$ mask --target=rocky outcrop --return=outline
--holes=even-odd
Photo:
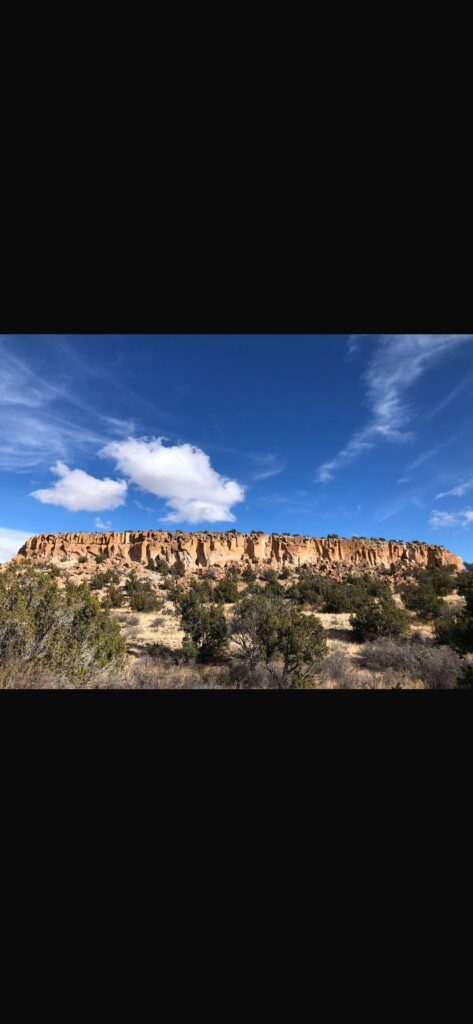
[[[102,556],[114,563],[129,566],[137,563],[145,566],[150,559],[162,558],[170,566],[179,559],[184,563],[187,572],[194,572],[211,567],[224,569],[231,565],[254,565],[275,567],[310,565],[331,574],[339,567],[354,572],[380,568],[389,568],[393,565],[429,567],[434,566],[453,565],[459,570],[463,569],[462,559],[452,554],[442,547],[414,542],[399,542],[360,538],[345,539],[336,537],[321,538],[257,533],[245,534],[230,531],[226,533],[144,531],[117,533],[73,533],[32,536],[19,551],[17,559],[28,559],[33,562],[64,561],[74,564],[81,559]]]

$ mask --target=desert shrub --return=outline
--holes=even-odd
[[[124,595],[122,590],[118,587],[112,584],[109,588],[107,593],[102,602],[102,607],[107,608],[121,608],[124,603]]]
[[[213,588],[208,580],[192,580],[189,589],[198,596],[203,603],[210,603],[213,599]]]
[[[194,592],[190,591],[181,596],[179,602],[179,608],[181,619],[181,627],[185,634],[182,645],[183,652],[189,657],[195,657],[202,661],[219,656],[226,642],[228,633],[225,617],[222,609],[215,605],[204,605],[200,603]]]
[[[285,565],[284,565],[281,570],[279,574],[279,579],[284,580],[286,580],[290,578],[290,572],[289,568]]]
[[[350,587],[342,583],[328,583],[325,592],[325,596],[323,602],[324,612],[337,614],[355,611],[361,604],[364,597],[355,587]]]
[[[51,577],[56,578],[61,576],[61,571],[57,565],[53,563],[49,566],[49,567],[48,571],[51,576]]]
[[[149,612],[157,610],[158,606],[158,602],[154,591],[134,590],[130,595],[130,607],[133,611],[140,612]]]
[[[185,576],[185,566],[183,561],[179,557],[171,567],[169,571],[172,576],[176,578]]]
[[[421,680],[432,689],[450,689],[455,687],[462,675],[464,663],[456,652],[447,647],[436,647],[424,642],[399,643],[388,639],[365,644],[361,655],[362,663],[366,668],[383,673],[387,670],[393,670],[402,676]]]
[[[225,577],[230,580],[238,581],[240,576],[240,571],[238,565],[230,565],[226,570]]]
[[[397,606],[392,598],[378,599],[374,597],[367,597],[355,613],[350,618],[350,623],[356,640],[363,643],[375,640],[380,637],[392,637],[401,636],[409,630],[409,620],[405,611]]]
[[[352,665],[350,660],[344,652],[340,651],[336,651],[327,656],[323,663],[320,674],[320,681],[323,683],[330,681],[334,682],[339,689],[352,689],[355,685],[355,679]]]
[[[126,616],[126,621],[127,625],[131,626],[135,626],[139,625],[140,620],[138,615],[128,615],[130,616]]]
[[[185,689],[202,688],[203,682],[201,671],[196,667],[185,665],[178,665],[160,657],[149,657],[140,661],[131,671],[125,684],[127,688],[138,689]]]
[[[460,678],[458,685],[462,688],[473,689],[473,664],[465,664],[463,668],[462,676]]]
[[[90,583],[90,589],[101,589],[108,584],[115,584],[119,583],[120,578],[118,573],[109,569],[104,572],[96,572]]]
[[[425,650],[420,658],[419,677],[432,689],[450,689],[458,686],[464,672],[464,662],[455,651],[447,647],[433,647]]]
[[[438,596],[431,583],[426,581],[423,581],[415,585],[403,584],[399,589],[404,606],[408,609],[415,612],[418,618],[422,621],[426,621],[439,617],[445,602]]]
[[[468,614],[468,609],[460,612],[451,609],[445,609],[435,624],[435,638],[438,644],[446,644],[463,655],[473,650],[473,615]]]
[[[12,658],[29,664],[44,665],[47,669],[78,682],[85,680],[92,672],[113,663],[118,665],[124,661],[125,649],[118,624],[100,606],[98,601],[85,583],[77,587],[67,581],[64,591],[60,591],[54,579],[33,569],[19,572],[13,567],[0,575],[0,661],[5,662]]]
[[[285,596],[296,604],[301,605],[308,605],[318,608],[323,608],[327,582],[322,578],[312,573],[302,573],[298,583],[293,585],[285,592]]]
[[[354,578],[348,582],[359,589],[366,592],[370,596],[375,596],[383,599],[391,597],[391,589],[385,580],[369,575],[362,575],[364,576]]]
[[[82,565],[86,563],[87,561],[87,557],[85,556],[80,556],[77,563]]]
[[[283,601],[271,599],[265,593],[243,598],[238,604],[230,626],[231,636],[252,669],[259,661],[265,665],[273,680],[278,685],[287,686],[311,677],[326,653],[326,638],[322,625],[316,617],[303,615],[296,609],[286,606]]]
[[[243,581],[249,584],[255,582],[257,577],[255,572],[251,568],[250,566],[246,566],[242,572],[241,577]]]
[[[409,573],[419,586],[427,588],[434,592],[439,597],[444,597],[454,592],[457,586],[456,570],[454,566],[441,566],[428,568],[416,567],[409,567]]]
[[[155,558],[155,571],[164,576],[168,575],[170,571],[168,564],[163,559]]]
[[[400,673],[396,668],[388,668],[373,676],[373,688],[378,688],[379,684],[381,689],[404,689],[409,688],[410,677]]]
[[[270,584],[276,583],[278,579],[278,572],[271,568],[268,568],[261,573],[261,579],[267,583]]]
[[[468,615],[473,617],[473,572],[471,569],[460,575],[457,581],[457,585],[458,593],[464,598],[466,611]]]
[[[96,564],[100,565],[101,564],[106,560],[107,560],[107,554],[105,551],[94,557],[95,558]]]
[[[264,665],[260,663],[251,667],[245,659],[233,659],[227,667],[227,671],[224,679],[227,685],[239,689],[245,689],[256,688],[261,689],[271,687],[271,677],[268,671]]]
[[[266,597],[271,597],[271,592],[266,588],[262,586],[256,581],[248,584],[245,590],[240,594],[239,593],[239,598],[252,596],[259,594],[261,595],[266,593]]]
[[[276,580],[269,580],[264,588],[260,588],[265,592],[266,596],[272,599],[281,599],[285,598],[285,590],[280,583]]]
[[[129,597],[130,607],[133,611],[146,612],[157,610],[159,606],[155,591],[149,581],[139,580],[135,572],[133,570],[125,583],[125,588]]]
[[[373,671],[382,672],[386,669],[394,669],[405,673],[416,674],[418,663],[417,645],[402,643],[387,638],[366,643],[363,647],[361,655],[361,661],[364,667]]]
[[[217,603],[235,603],[238,599],[239,596],[237,583],[232,579],[227,576],[224,578],[217,584],[213,593],[214,599]]]
[[[147,563],[147,569],[154,571],[156,570],[156,566],[154,558],[150,558]]]

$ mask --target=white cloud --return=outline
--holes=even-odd
[[[360,349],[360,338],[363,336],[356,334],[351,334],[348,340],[347,347],[348,353],[347,351],[348,358],[356,354]]]
[[[278,475],[282,473],[285,469],[285,465],[281,465],[281,466],[266,470],[256,474],[252,477],[255,482],[267,479]]]
[[[33,372],[26,363],[10,352],[0,338],[0,405],[5,406],[20,406],[32,408],[38,408],[51,401],[63,396],[61,389],[56,387]]]
[[[38,367],[47,365],[47,348],[42,345],[31,345],[31,356],[20,358],[13,349],[12,341],[0,336],[0,469],[22,471],[59,460],[68,462],[78,450],[87,452],[106,443],[110,437],[127,436],[134,431],[133,419],[123,420],[104,415],[87,400],[88,390],[82,379],[92,373],[86,362],[66,347],[63,338],[56,339],[50,362],[59,384],[51,383],[44,368],[42,376]],[[69,371],[69,360],[73,361],[73,375]]]
[[[374,447],[382,441],[406,441],[412,436],[403,430],[415,413],[406,400],[406,393],[419,378],[433,363],[465,341],[472,341],[473,335],[462,334],[434,335],[407,334],[403,335],[384,335],[380,337],[372,358],[364,377],[366,388],[366,400],[371,409],[371,417],[369,421],[332,460],[319,467],[316,481],[324,483],[332,479],[335,472],[357,459],[363,451]]]
[[[255,454],[251,456],[252,461],[262,466],[263,468],[253,475],[252,479],[256,482],[270,478],[280,474],[284,471],[286,467],[284,463],[280,462],[275,454],[271,453],[266,453],[257,455]]]
[[[434,510],[428,523],[434,528],[459,526],[468,527],[470,523],[473,523],[473,510],[468,509],[456,512],[447,512]]]
[[[245,491],[241,485],[222,476],[212,468],[209,457],[205,452],[187,443],[165,446],[162,438],[129,438],[125,441],[110,443],[103,448],[100,454],[115,459],[118,470],[143,491],[151,493],[166,501],[170,511],[164,520],[170,522],[186,521],[190,523],[229,521],[235,520],[230,507],[244,499]]]
[[[114,509],[124,504],[127,490],[127,484],[125,480],[98,479],[79,469],[71,470],[62,462],[58,461],[50,470],[60,479],[49,488],[33,491],[30,495],[42,503],[60,506],[70,511],[97,511]]]
[[[422,466],[426,462],[435,457],[443,449],[458,439],[458,435],[455,435],[444,442],[435,446],[435,447],[426,451],[421,454],[411,463],[407,466],[405,471],[406,475],[397,481],[400,485],[409,482],[414,478],[410,474]],[[438,494],[436,497],[440,497]]]
[[[446,396],[441,402],[427,413],[425,418],[430,419],[437,415],[449,405],[473,382],[473,375],[469,375]]]
[[[0,527],[0,563],[7,561],[14,557],[25,542],[31,535],[33,534],[13,529]]]
[[[436,497],[436,500],[438,500],[448,496],[461,497],[470,490],[473,489],[473,478],[470,479],[448,491],[439,493]]]
[[[103,522],[100,517],[96,517],[95,521],[94,522],[95,527],[99,530],[105,531],[110,530],[111,526],[111,522]]]
[[[101,416],[101,418],[108,426],[111,432],[122,437],[126,437],[135,432],[135,422],[131,419],[124,419],[108,416]]]

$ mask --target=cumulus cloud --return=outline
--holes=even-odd
[[[366,389],[366,401],[371,410],[371,416],[367,424],[357,432],[344,448],[331,460],[319,466],[316,482],[325,483],[332,479],[336,471],[353,462],[366,450],[374,447],[382,441],[406,441],[412,436],[404,429],[414,415],[414,410],[409,404],[406,397],[408,390],[433,363],[462,343],[473,339],[473,335],[461,334],[427,335],[408,334],[404,335],[384,335],[380,337],[364,377]]]
[[[430,525],[434,528],[460,526],[468,527],[473,521],[473,510],[468,509],[456,512],[447,512],[434,510],[429,521]]]
[[[170,511],[164,521],[173,522],[185,521],[191,523],[229,521],[236,520],[230,508],[244,499],[245,492],[243,487],[235,481],[225,478],[213,469],[208,455],[202,450],[187,443],[168,446],[163,444],[163,438],[129,438],[125,441],[111,442],[103,448],[100,454],[115,460],[117,469],[142,490],[165,500]]]
[[[32,534],[9,528],[0,527],[0,563],[7,561],[14,557],[25,542]]]
[[[124,504],[127,491],[127,485],[126,480],[98,479],[79,469],[71,469],[62,462],[58,461],[50,470],[59,478],[51,487],[34,491],[30,495],[42,503],[60,506],[70,511],[89,511],[94,512],[114,509]]]

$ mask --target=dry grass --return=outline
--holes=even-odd
[[[221,688],[251,686],[252,682],[243,669],[238,676],[238,660],[234,660],[234,668],[230,673],[220,666],[209,668],[165,664],[156,659],[155,651],[180,652],[184,634],[179,625],[179,618],[169,601],[158,618],[155,613],[131,613],[127,610],[119,610],[115,615],[121,625],[128,647],[128,685],[139,688]],[[419,678],[387,668],[380,671],[368,670],[363,664],[363,645],[356,642],[350,624],[350,613],[315,613],[326,631],[328,654],[324,668],[317,682],[317,688],[327,689],[427,689],[426,684]],[[428,642],[433,638],[432,624],[419,623],[412,613],[411,637]],[[271,686],[263,670],[253,684],[262,688]],[[239,653],[237,646],[230,642],[228,648],[229,655],[234,657]],[[224,611],[227,618],[232,615],[233,605],[224,605]],[[131,627],[127,624],[132,617],[135,625]],[[315,614],[309,610],[304,610],[305,615]]]
[[[184,663],[180,655],[184,635],[179,624],[179,617],[171,601],[166,600],[160,612],[133,612],[128,608],[113,609],[110,613],[119,624],[127,644],[128,657],[125,670],[119,674],[111,672],[102,674],[79,688],[86,689],[102,688],[135,689],[206,689],[273,688],[265,669],[260,668],[251,675],[236,655],[238,650],[231,641],[228,647],[229,659],[221,664],[205,666]],[[386,666],[379,671],[364,664],[363,650],[367,647],[355,641],[350,625],[350,613],[322,613],[303,608],[304,615],[315,614],[322,624],[326,633],[328,652],[321,672],[315,682],[319,689],[427,689],[426,683],[404,671]],[[12,665],[0,667],[0,688],[74,688],[73,684],[42,671]],[[416,637],[430,645],[433,638],[433,628],[431,624],[419,622],[411,612],[411,640]],[[445,599],[451,606],[463,605],[463,599],[454,593]],[[225,604],[224,612],[227,619],[232,616],[233,606]],[[473,661],[473,654],[468,660]]]
[[[157,645],[172,651],[180,651],[184,634],[179,625],[179,619],[170,603],[167,603],[159,616],[156,615],[156,611],[146,612],[132,612],[128,609],[120,609],[117,613],[111,612],[118,622],[128,645],[128,657],[133,661],[147,655],[149,651]]]
[[[126,685],[135,688],[236,688],[254,686],[267,689],[272,686],[263,669],[252,681],[243,667],[239,672],[238,649],[231,641],[228,647],[229,655],[235,658],[231,670],[224,666],[207,667],[170,664],[154,653],[159,649],[170,654],[180,652],[184,634],[179,626],[179,617],[173,613],[173,606],[168,603],[166,617],[159,617],[159,625],[155,613],[133,613],[133,621],[138,620],[137,624],[131,628],[127,625],[131,612],[120,610],[116,615],[128,644],[128,675]],[[365,668],[362,655],[364,645],[355,642],[350,625],[350,613],[316,613],[326,631],[328,654],[323,670],[316,686],[321,689],[390,689],[398,686],[403,689],[426,689],[425,683],[419,679],[387,669],[377,672]],[[428,624],[419,624],[412,616],[412,635],[428,641],[432,639],[432,627]],[[227,604],[224,609],[227,618],[231,616],[233,607]],[[307,609],[304,614],[315,614]]]

